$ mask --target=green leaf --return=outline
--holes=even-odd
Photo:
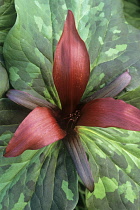
[[[29,112],[28,110],[16,104],[8,99],[4,98],[2,99],[0,99],[0,135],[5,132],[11,131],[9,132],[14,132],[18,125],[27,115]]]
[[[139,0],[128,0],[130,1],[123,0],[124,2],[124,11],[125,17],[128,23],[133,25],[135,27],[139,29],[140,29],[140,7]]]
[[[52,102],[59,104],[59,102],[52,78],[52,70],[53,54],[52,45],[53,47],[52,38],[52,26],[51,13],[49,3],[49,1],[44,0],[30,1],[24,0],[19,1],[15,1],[16,8],[18,17],[14,26],[8,35],[5,43],[4,50],[6,65],[9,70],[11,83],[14,88],[21,90],[25,90],[34,95],[40,97],[40,95],[45,97]]]
[[[139,31],[126,23],[123,14],[123,8],[122,1],[119,0],[115,1],[100,1],[96,0],[98,1],[93,1],[94,6],[96,4],[92,9],[90,7],[90,12],[88,16],[87,22],[84,24],[89,26],[89,33],[86,41],[88,48],[91,60],[91,76],[85,94],[89,94],[102,87],[113,80],[119,74],[127,69],[129,69],[132,77],[132,81],[126,90],[132,90],[139,86],[140,68],[139,69],[140,63],[139,64],[140,59],[139,55],[140,43],[140,35]],[[84,28],[83,31],[84,34]]]
[[[9,86],[8,78],[7,73],[3,66],[2,67],[1,61],[3,64],[3,55],[2,57],[3,51],[3,44],[7,34],[10,29],[13,25],[15,21],[16,17],[16,14],[14,6],[14,0],[0,0],[0,77],[0,98],[2,97],[4,93],[8,90]]]
[[[39,176],[34,194],[32,197],[30,205],[31,209],[63,209],[61,210],[68,209],[73,209],[76,205],[78,200],[77,175],[73,163],[69,155],[66,151],[62,145],[62,147],[60,151],[59,150],[58,143],[51,155],[51,157],[56,156],[55,160],[50,159],[50,156],[47,157],[43,165]],[[57,151],[59,151],[59,155],[57,155]]]
[[[8,32],[13,25],[15,21],[16,17],[16,14],[14,4],[14,0],[0,0],[0,45],[2,45]]]
[[[135,89],[119,96],[118,99],[124,100],[126,102],[140,109],[140,87],[139,87]]]
[[[4,93],[8,90],[9,86],[9,82],[8,77],[6,70],[1,64],[0,62],[0,99],[2,97]]]
[[[135,210],[139,209],[140,189],[140,181],[139,177],[140,169],[140,132],[137,132],[120,129],[114,128],[98,128],[84,127],[80,127],[79,131],[80,133],[81,139],[89,156],[89,161],[90,161],[93,174],[95,181],[95,189],[94,193],[87,192],[86,196],[88,209],[101,210],[112,210],[125,209],[129,210],[133,209]]]
[[[2,151],[7,140],[12,135],[9,133],[4,133],[0,138],[0,152],[0,175],[1,173],[0,182],[0,209],[12,209],[16,210],[29,209],[63,209],[73,209],[76,205],[78,197],[77,186],[77,175],[74,166],[70,157],[62,146],[54,144],[39,150],[31,151],[27,151],[19,157],[13,158],[6,158],[2,157],[3,153]],[[57,192],[59,188],[59,193]]]

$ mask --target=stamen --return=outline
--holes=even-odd
[[[74,128],[77,121],[80,116],[80,110],[76,110],[75,112],[70,114],[66,117],[63,119],[66,120],[66,130],[73,129]]]

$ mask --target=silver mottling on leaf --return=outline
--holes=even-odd
[[[44,22],[42,18],[37,16],[34,16],[35,22],[36,23],[39,30],[41,32]]]
[[[106,195],[104,186],[102,181],[99,177],[98,183],[95,183],[95,189],[94,194],[97,199],[101,199],[105,198]]]
[[[68,186],[68,182],[64,180],[62,182],[62,186],[61,187],[62,189],[65,193],[67,199],[69,200],[73,200],[74,195],[71,190],[70,190]]]
[[[132,182],[127,181],[127,182],[123,184],[119,187],[119,191],[120,195],[123,194],[124,194],[126,199],[131,202],[134,203],[134,200],[137,199],[137,195],[136,195],[131,183]]]
[[[112,179],[108,177],[102,177],[102,181],[105,187],[107,193],[108,192],[114,192],[117,188],[118,190],[118,183],[116,179],[112,178]]]
[[[118,54],[118,53],[123,51],[126,50],[127,46],[126,44],[121,44],[123,45],[116,45],[115,48],[111,48],[107,51],[104,53],[110,57],[111,56]]]

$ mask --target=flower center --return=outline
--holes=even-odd
[[[61,121],[61,125],[63,128],[64,129],[68,131],[72,129],[74,129],[75,126],[80,116],[80,110],[76,110],[76,111],[63,118],[63,121]]]

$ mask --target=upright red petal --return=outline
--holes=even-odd
[[[73,13],[69,10],[68,13],[65,23],[62,35],[57,45],[54,57],[53,76],[54,82],[60,98],[64,115],[66,115],[72,113],[75,109],[81,98],[85,89],[89,78],[90,68],[90,64],[89,57],[85,44],[81,38],[80,37],[76,29]]]
[[[112,98],[103,98],[101,99],[96,99],[88,103],[82,108],[81,112],[81,116],[77,124],[78,125],[86,126],[99,127],[116,127],[125,129],[129,130],[140,131],[140,110],[133,106],[124,102],[125,101],[120,100],[116,100]]]
[[[53,116],[52,111],[45,107],[37,107],[24,119],[17,129],[13,137],[10,141],[6,149],[5,157],[14,157],[19,155],[25,151],[25,150],[30,149],[32,150],[39,149],[48,145],[56,141],[61,139],[65,137],[65,132],[60,128],[57,122]]]

